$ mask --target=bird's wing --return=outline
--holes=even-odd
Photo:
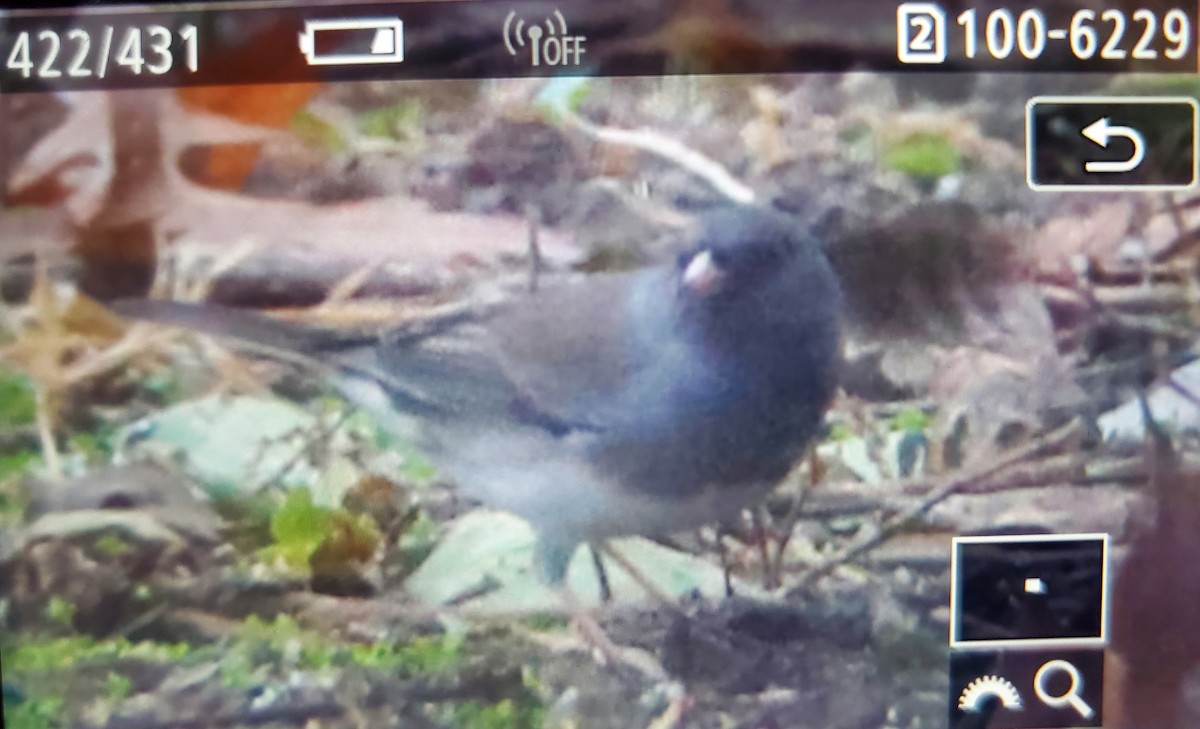
[[[636,363],[632,359],[628,339],[628,290],[637,277],[630,275],[596,275],[588,278],[582,285],[567,283],[547,287],[514,301],[511,308],[491,323],[489,333],[507,378],[513,382],[526,408],[566,421],[596,426],[594,414],[598,405],[619,394],[627,385]]]
[[[679,354],[671,368],[660,366],[671,359],[671,328],[660,303],[660,272],[646,271],[631,274],[594,275],[579,283],[557,282],[483,311],[446,319],[433,326],[366,332],[321,329],[246,310],[156,300],[127,300],[113,305],[116,312],[134,318],[172,324],[238,341],[241,346],[278,359],[296,361],[325,370],[354,400],[363,400],[363,390],[355,386],[365,380],[381,386],[392,408],[423,417],[442,417],[483,426],[519,425],[539,428],[554,435],[624,426],[632,418],[652,418],[656,392],[677,385],[665,380],[688,376],[687,354]]]
[[[650,268],[635,273],[591,275],[580,285],[563,283],[520,299],[489,326],[506,376],[516,389],[519,407],[535,416],[576,429],[598,432],[613,430],[650,430],[670,426],[670,420],[687,414],[686,409],[705,402],[702,392],[714,379],[698,347],[681,333],[675,313],[668,271]]]
[[[601,430],[609,424],[603,411],[626,391],[637,364],[630,356],[627,295],[638,275],[595,275],[581,283],[555,282],[533,293],[519,295],[483,316],[448,327],[431,336],[404,337],[365,353],[374,363],[358,358],[359,366],[377,368],[420,397],[441,404],[451,416],[464,420],[537,427],[558,436],[569,432]]]

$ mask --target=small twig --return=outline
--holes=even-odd
[[[210,727],[237,726],[254,726],[279,722],[291,724],[306,724],[321,719],[337,719],[345,713],[345,708],[333,701],[324,701],[278,706],[213,715],[209,714],[190,718],[160,718],[143,715],[125,717],[115,716],[108,723],[105,729],[206,729]]]
[[[676,729],[685,725],[685,719],[692,704],[692,698],[681,684],[676,683],[671,687],[675,689],[671,692],[667,706],[658,716],[649,722],[646,729]]]
[[[539,281],[544,265],[539,238],[539,218],[536,207],[530,204],[525,207],[525,212],[528,225],[528,244],[530,261],[529,272],[529,281],[528,288],[530,293],[535,293],[538,289]]]
[[[730,200],[745,204],[753,203],[756,199],[754,191],[731,175],[722,165],[672,138],[651,130],[628,130],[595,125],[575,114],[566,111],[562,117],[568,124],[591,138],[610,144],[629,147],[652,154],[675,164],[702,179]]]
[[[184,291],[182,299],[192,301],[202,301],[210,294],[213,285],[221,275],[235,268],[257,250],[260,246],[252,240],[242,240],[236,245],[222,254],[203,274],[201,279],[197,281],[192,285],[183,287]]]
[[[114,631],[115,636],[127,637],[136,631],[147,626],[167,612],[170,606],[165,602],[154,606],[145,612],[136,616]]]
[[[278,483],[300,463],[304,456],[310,453],[313,445],[323,440],[328,439],[348,420],[352,413],[351,408],[344,408],[338,414],[336,419],[331,423],[327,425],[319,420],[309,435],[300,434],[302,440],[293,455],[270,476],[261,480],[257,490]],[[259,447],[265,447],[268,443],[262,442]]]
[[[326,309],[350,299],[354,294],[358,292],[376,270],[382,265],[382,261],[376,260],[359,267],[335,283],[320,303],[314,309],[318,310]]]
[[[43,458],[49,475],[55,478],[61,477],[63,472],[61,458],[57,448],[54,433],[51,397],[45,385],[34,382],[35,398],[36,422]]]
[[[1116,324],[1133,331],[1169,338],[1185,342],[1191,342],[1195,337],[1195,330],[1190,328],[1156,320],[1148,316],[1142,316],[1111,311],[1106,314],[1112,324]]]
[[[787,512],[782,520],[781,533],[776,550],[776,557],[774,561],[771,585],[777,586],[782,584],[784,568],[784,557],[788,546],[794,534],[797,525],[803,514],[803,510],[812,492],[817,486],[817,480],[819,469],[819,463],[815,450],[809,450],[808,457],[796,465],[786,478],[784,482],[794,479],[798,481],[803,463],[807,461],[809,468],[809,477],[810,481],[807,488],[800,488],[798,493],[793,496]]]
[[[1133,484],[1144,482],[1147,478],[1141,456],[1102,459],[1080,454],[1070,454],[1014,464],[972,486],[969,493],[959,494],[964,497],[988,495],[1013,491],[1042,488],[1054,484],[1081,486]],[[898,513],[911,508],[920,497],[930,492],[927,483],[919,489],[913,481],[906,480],[879,485],[878,490],[890,494],[866,499],[861,492],[863,486],[858,482],[826,485],[820,499],[810,499],[809,506],[802,515],[804,519],[823,520],[874,513]]]
[[[1026,460],[1038,453],[1050,450],[1076,437],[1083,426],[1079,420],[1075,419],[1052,432],[1010,451],[990,464],[964,468],[958,474],[953,474],[916,503],[904,511],[876,525],[871,525],[870,533],[845,549],[839,554],[808,570],[797,583],[802,587],[809,587],[818,579],[839,566],[853,561],[886,541],[909,525],[925,516],[929,511],[949,497],[972,488],[1011,466]]]
[[[1186,223],[1183,212],[1174,194],[1168,191],[1164,193],[1166,208],[1176,228],[1175,232],[1178,237],[1186,231]]]
[[[665,606],[676,607],[676,599],[667,594],[647,577],[642,570],[620,552],[610,543],[605,543],[600,546],[600,551],[615,562],[650,596]]]
[[[750,510],[751,526],[759,553],[759,560],[762,565],[762,573],[763,587],[768,590],[773,589],[773,571],[771,565],[772,561],[768,543],[766,519],[764,517],[764,507],[760,505]]]
[[[63,384],[67,386],[74,385],[85,380],[116,369],[152,346],[168,341],[174,336],[172,332],[156,331],[143,323],[131,327],[123,338],[112,345],[86,358],[65,370],[62,376]]]
[[[475,583],[467,587],[444,601],[446,607],[454,608],[495,592],[503,586],[497,578],[490,574],[485,574]]]
[[[1095,299],[1100,304],[1111,307],[1125,313],[1172,313],[1187,307],[1190,303],[1186,286],[1181,284],[1159,283],[1152,286],[1098,286],[1093,288]]]
[[[1168,376],[1166,380],[1166,385],[1195,406],[1200,407],[1200,398],[1189,388],[1180,382],[1176,376]]]
[[[632,648],[624,649],[613,643],[594,616],[587,610],[568,587],[562,586],[559,590],[561,599],[571,617],[571,621],[578,633],[589,647],[599,652],[605,663],[612,667],[627,666],[637,671],[644,677],[659,681],[665,679],[668,674],[654,655]],[[605,551],[611,555],[606,546]]]

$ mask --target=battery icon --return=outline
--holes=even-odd
[[[395,63],[403,61],[403,24],[399,18],[361,18],[357,19],[321,19],[305,21],[305,31],[299,35],[299,49],[310,65],[345,65]]]

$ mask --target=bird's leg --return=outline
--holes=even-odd
[[[600,598],[602,603],[607,604],[611,603],[613,598],[611,587],[606,569],[601,558],[600,550],[595,543],[589,542],[587,546],[592,559],[593,564],[599,585]]]
[[[763,511],[757,508],[751,510],[752,527],[759,550],[763,573],[763,587],[768,590],[774,589],[772,562],[768,541],[768,533]]]
[[[535,293],[538,289],[540,276],[544,266],[539,240],[539,227],[540,215],[538,210],[533,204],[527,204],[524,211],[528,225],[528,245],[530,261],[528,287],[529,293]]]
[[[716,541],[720,564],[722,569],[724,588],[724,593],[726,598],[732,598],[734,595],[728,551],[724,539],[729,533],[728,528],[723,523],[717,527],[716,534]]]

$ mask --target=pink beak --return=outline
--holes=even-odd
[[[707,296],[717,290],[723,277],[723,273],[714,261],[710,252],[706,250],[695,255],[688,264],[681,276],[682,283],[701,297]]]

